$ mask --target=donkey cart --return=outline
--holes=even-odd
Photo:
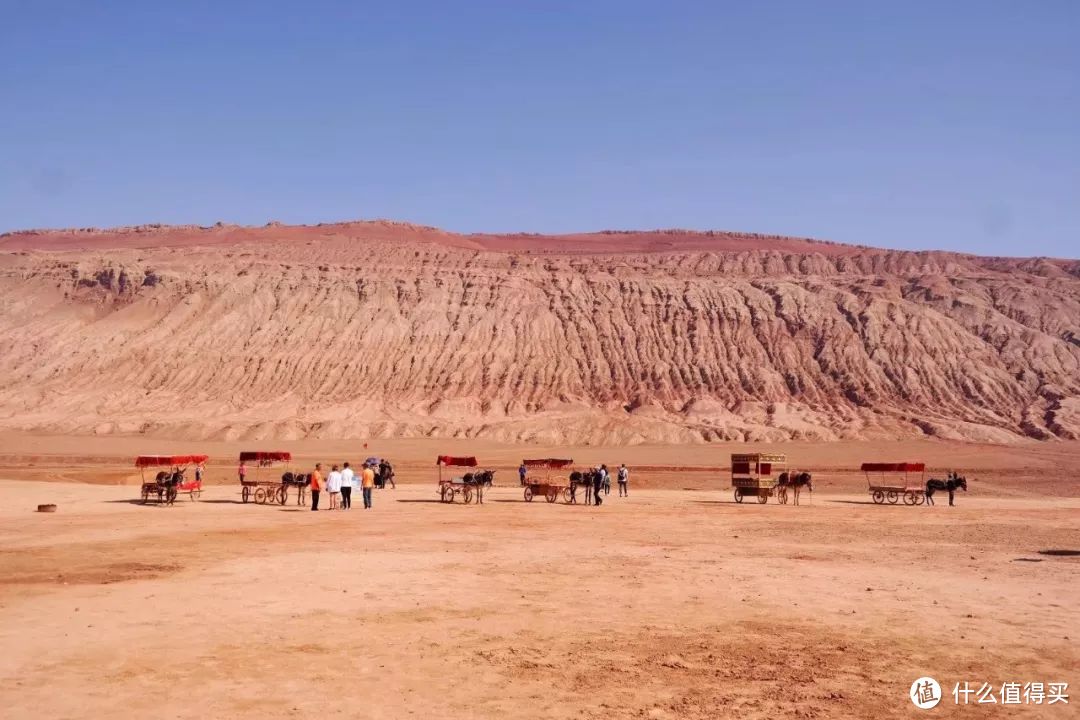
[[[150,455],[136,457],[135,464],[139,468],[142,480],[140,494],[144,504],[155,498],[159,503],[172,505],[180,492],[187,492],[192,502],[201,496],[202,486],[201,478],[197,477],[190,481],[185,479],[185,472],[189,464],[200,465],[208,459],[208,455]],[[149,467],[163,467],[171,469],[158,471],[153,481],[146,481],[145,469]]]
[[[537,496],[542,496],[550,503],[556,502],[561,494],[565,502],[570,503],[573,498],[573,492],[568,478],[561,476],[552,477],[551,470],[569,467],[574,463],[572,459],[543,458],[545,459],[529,459],[523,460],[523,465],[530,469],[534,468],[543,470],[543,478],[526,476],[523,483],[525,501],[530,502]]]
[[[471,456],[459,457],[441,455],[437,457],[437,493],[441,501],[445,503],[453,503],[459,494],[465,504],[470,504],[475,497],[482,502],[483,485],[478,483],[473,479],[477,476],[472,473],[467,473],[468,480],[464,477],[443,477],[443,468],[458,467],[464,467],[473,468],[477,466],[477,459]]]
[[[875,504],[897,504],[902,496],[904,504],[909,506],[922,505],[926,500],[925,477],[925,463],[900,462],[902,463],[863,463],[860,468],[866,475],[869,494]],[[917,478],[913,473],[918,473]]]
[[[547,502],[552,503],[556,502],[561,494],[566,502],[570,502],[570,487],[566,485],[544,482],[534,482],[525,484],[524,494],[524,498],[527,502],[531,502],[535,496],[543,496]]]
[[[766,504],[769,498],[775,494],[778,476],[787,467],[786,455],[757,453],[753,454],[731,454],[731,485],[734,490],[734,500],[741,504],[746,496],[755,496],[759,504]]]
[[[256,466],[255,477],[249,479],[246,474],[240,476],[242,503],[253,501],[260,504],[271,503],[285,504],[288,496],[288,488],[293,485],[297,486],[298,504],[304,504],[304,487],[291,481],[266,478],[267,469],[278,463],[291,461],[291,453],[284,451],[245,451],[240,453],[239,460],[241,467],[246,467],[250,462]]]

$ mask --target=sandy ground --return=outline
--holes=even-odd
[[[293,443],[300,464],[381,453],[396,458],[403,482],[396,490],[376,491],[374,510],[312,513],[296,506],[243,505],[229,476],[234,446],[189,447],[140,439],[40,438],[0,436],[0,700],[5,718],[160,717],[564,718],[911,717],[908,687],[920,675],[934,676],[950,691],[955,682],[1080,682],[1076,599],[1080,566],[1080,481],[1080,447],[1061,443],[1000,448],[936,443],[785,446],[817,478],[815,494],[800,507],[733,503],[723,471],[729,447],[575,448],[575,460],[630,463],[635,469],[630,498],[610,496],[602,508],[523,502],[510,467],[521,456],[556,454],[549,448],[402,440],[365,449],[343,443]],[[906,459],[960,468],[976,479],[954,508],[869,505],[863,478],[851,471],[862,459]],[[202,450],[214,456],[210,486],[197,503],[182,498],[173,508],[137,504],[130,454]],[[470,448],[501,472],[483,507],[436,502],[429,456]],[[950,697],[931,713],[942,716],[1072,717],[1072,705],[956,708]],[[31,512],[46,500],[60,504],[56,515]]]

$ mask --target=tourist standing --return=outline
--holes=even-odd
[[[241,484],[245,482],[246,478],[247,470],[245,461],[240,461],[237,471],[238,478]]]
[[[596,506],[600,506],[602,504],[602,500],[601,496],[603,484],[603,466],[599,466],[593,473],[593,501]]]
[[[204,471],[204,463],[197,463],[195,470],[195,479],[197,484],[201,486],[201,483],[203,479]]]
[[[321,468],[321,463],[317,463],[314,470],[310,475],[310,490],[312,501],[311,511],[318,511],[319,498],[323,483]]]
[[[342,477],[341,496],[342,504],[342,508],[346,510],[351,509],[351,497],[352,491],[356,484],[354,471],[351,468],[349,463],[345,462],[341,473]]]
[[[617,474],[618,488],[620,497],[628,497],[628,470],[624,464],[621,464]]]
[[[370,509],[372,506],[372,493],[375,482],[375,473],[371,466],[366,466],[362,472],[362,492],[364,509]]]
[[[326,488],[330,496],[330,510],[339,509],[339,500],[342,486],[343,478],[338,466],[335,464],[328,476],[326,484]]]
[[[520,485],[524,486],[526,483],[527,468],[523,460],[518,469]]]

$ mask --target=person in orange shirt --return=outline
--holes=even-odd
[[[323,480],[321,470],[321,463],[317,463],[314,470],[310,475],[310,490],[312,501],[311,511],[317,511],[319,502],[320,494],[323,484]]]
[[[362,475],[362,492],[364,509],[370,509],[372,506],[372,493],[375,483],[375,473],[372,467],[369,465],[364,468]]]

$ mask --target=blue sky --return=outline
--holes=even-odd
[[[170,222],[304,223],[383,216],[464,231],[566,231],[670,227],[729,229],[801,235],[890,247],[953,249],[987,254],[1080,256],[1080,3],[1068,0],[943,2],[445,2],[0,2],[0,229]]]

